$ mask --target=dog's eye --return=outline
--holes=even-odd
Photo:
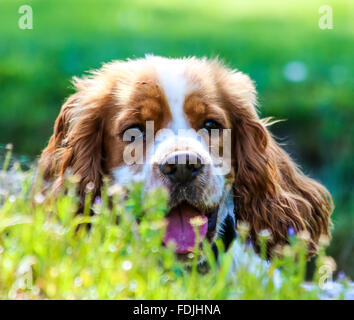
[[[132,142],[139,139],[144,139],[145,141],[145,131],[143,127],[140,125],[136,124],[129,127],[124,131],[123,136],[123,140],[125,141]]]
[[[221,123],[220,125],[217,121],[211,120],[206,120],[204,123],[202,128],[204,128],[208,130],[209,131],[213,129],[220,129],[222,128]]]

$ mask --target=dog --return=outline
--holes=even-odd
[[[257,237],[262,230],[269,230],[268,252],[269,256],[276,245],[288,244],[290,228],[296,232],[306,231],[309,235],[308,250],[310,256],[317,252],[320,235],[330,237],[330,216],[334,208],[330,194],[324,186],[303,174],[286,152],[282,149],[272,136],[268,128],[271,121],[258,117],[255,85],[245,73],[227,67],[217,59],[195,58],[173,59],[148,55],[140,59],[110,62],[82,78],[74,78],[75,93],[66,100],[54,125],[54,132],[40,158],[39,167],[54,193],[61,189],[67,170],[80,177],[78,193],[83,199],[86,187],[90,182],[95,196],[99,196],[104,177],[108,176],[115,183],[123,185],[132,181],[145,181],[145,191],[159,187],[165,188],[169,194],[169,211],[166,217],[168,223],[164,243],[175,242],[177,254],[188,254],[196,244],[196,239],[191,221],[196,221],[199,229],[199,241],[206,239],[213,244],[217,238],[222,238],[225,248],[229,247],[236,235],[236,224],[243,222],[249,225],[249,238],[258,252]]]

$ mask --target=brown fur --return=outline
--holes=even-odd
[[[326,188],[312,179],[304,175],[288,155],[276,142],[267,129],[267,120],[261,120],[255,111],[256,95],[255,88],[248,77],[238,72],[222,69],[219,76],[222,80],[219,84],[221,88],[223,104],[227,106],[233,125],[235,182],[234,189],[239,219],[249,224],[251,237],[254,242],[259,232],[264,229],[271,231],[272,237],[268,247],[268,253],[276,245],[282,245],[288,243],[288,230],[291,226],[296,232],[305,231],[309,232],[310,237],[309,244],[309,255],[316,254],[320,235],[330,237],[330,216],[333,210],[332,198]]]

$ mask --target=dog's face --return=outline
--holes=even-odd
[[[203,222],[199,229],[201,242],[206,236],[211,242],[221,231],[221,224],[225,222],[228,214],[233,217],[232,201],[225,205],[231,195],[231,188],[233,181],[233,172],[231,164],[231,124],[227,111],[220,100],[216,80],[211,67],[202,74],[202,68],[196,68],[196,61],[166,59],[158,57],[149,57],[145,62],[134,66],[133,76],[126,80],[124,89],[120,88],[117,92],[115,113],[106,120],[105,145],[106,170],[112,173],[116,182],[123,185],[132,181],[143,181],[147,190],[159,187],[166,188],[170,196],[167,231],[163,242],[176,241],[176,251],[181,254],[190,252],[195,247],[195,234],[189,219],[199,216]]]
[[[267,130],[265,121],[259,119],[255,107],[255,89],[249,77],[235,70],[227,69],[218,62],[204,59],[172,59],[150,56],[142,59],[107,64],[87,78],[74,80],[77,92],[66,101],[56,122],[53,135],[48,146],[43,152],[40,163],[46,180],[52,181],[54,190],[60,186],[66,169],[70,168],[73,173],[81,176],[80,189],[82,195],[87,183],[94,182],[94,191],[99,194],[103,176],[108,175],[115,182],[123,185],[132,181],[143,181],[147,190],[158,187],[166,188],[170,196],[167,231],[163,242],[175,241],[177,253],[188,253],[195,245],[195,237],[190,219],[200,216],[199,232],[201,241],[205,237],[211,241],[220,235],[227,246],[235,234],[235,219],[249,222],[253,239],[261,229],[268,229],[273,232],[271,244],[286,243],[288,227],[298,230],[308,230],[311,235],[311,247],[314,253],[320,234],[327,234],[331,206],[326,189],[302,174],[288,156],[276,143]]]

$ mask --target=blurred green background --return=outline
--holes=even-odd
[[[224,0],[218,1],[157,0],[153,1],[129,0],[118,1],[108,0],[95,1],[89,0],[31,0],[0,0],[0,144],[13,143],[17,154],[23,159],[34,159],[46,144],[52,131],[54,121],[65,98],[72,92],[70,80],[73,75],[81,75],[87,70],[100,67],[102,63],[110,60],[140,57],[147,53],[175,57],[195,55],[212,57],[218,56],[231,66],[249,74],[256,82],[259,95],[261,115],[287,120],[274,126],[271,131],[284,143],[289,153],[301,164],[304,171],[326,185],[334,197],[335,205],[333,239],[328,253],[336,259],[339,270],[343,270],[354,278],[354,201],[353,192],[354,170],[353,151],[354,89],[354,0],[318,1],[251,0],[239,1]],[[19,6],[29,4],[33,9],[33,30],[22,30],[18,28]],[[326,3],[333,8],[333,30],[321,30],[318,24],[320,17],[319,8]]]

